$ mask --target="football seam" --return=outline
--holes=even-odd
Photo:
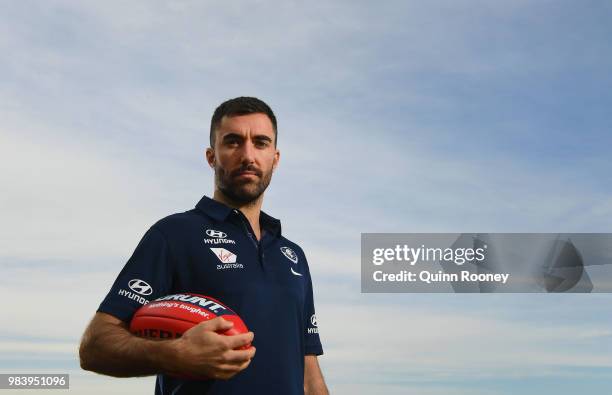
[[[196,322],[181,318],[164,316],[160,315],[150,315],[146,314],[148,315],[140,315],[136,317],[132,318],[134,319],[140,317],[147,317],[164,318],[186,322],[196,324],[203,322],[211,320],[209,319],[198,322]],[[212,317],[215,318],[217,317]]]

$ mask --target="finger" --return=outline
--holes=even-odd
[[[230,350],[224,354],[224,362],[230,364],[236,365],[237,364],[242,364],[247,361],[251,360],[255,354],[255,348],[253,347],[246,350]]]
[[[213,378],[219,380],[228,380],[239,372],[238,370],[222,370],[224,371],[219,370],[218,372],[213,375]]]
[[[239,367],[239,371],[241,371],[245,369],[250,365],[251,361],[251,359],[249,359],[249,360],[245,362]]]
[[[249,333],[241,334],[237,335],[227,336],[227,342],[228,346],[232,349],[236,349],[245,346],[253,342],[254,337],[254,333],[252,332],[247,332]]]
[[[231,371],[218,369],[215,369],[215,371],[209,373],[208,377],[212,379],[219,380],[226,380],[230,378],[238,372]]]
[[[213,331],[224,331],[234,326],[233,322],[225,320],[221,317],[216,317],[216,318],[197,324],[206,330]]]
[[[245,361],[244,363],[238,364],[225,364],[218,366],[218,367],[216,371],[218,375],[228,378],[234,375],[248,367],[250,363],[250,359],[249,361]]]

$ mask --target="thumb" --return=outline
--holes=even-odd
[[[226,320],[221,317],[216,317],[216,318],[204,322],[200,324],[205,330],[216,331],[214,332],[220,331],[224,331],[229,329],[234,326],[233,322]]]

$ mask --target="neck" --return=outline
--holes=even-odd
[[[240,210],[248,220],[258,240],[261,238],[261,233],[259,221],[260,214],[263,201],[263,194],[253,201],[245,204],[243,203],[238,203],[229,198],[221,191],[217,188],[214,190],[213,199],[230,207]]]

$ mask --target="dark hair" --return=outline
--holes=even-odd
[[[275,137],[274,141],[275,147],[277,140],[277,123],[276,118],[271,108],[266,103],[259,99],[254,97],[238,97],[224,102],[216,108],[211,119],[210,134],[210,146],[214,147],[216,136],[215,131],[219,126],[224,116],[230,117],[258,113],[262,113],[268,116],[272,123]]]

